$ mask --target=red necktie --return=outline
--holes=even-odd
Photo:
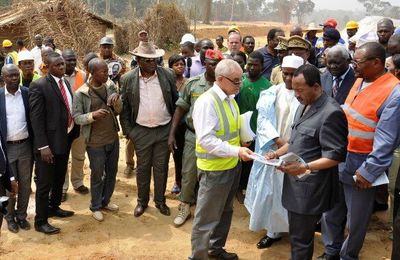
[[[66,106],[68,113],[68,127],[70,127],[72,123],[72,118],[71,114],[68,100],[66,91],[64,87],[62,79],[59,80],[59,85],[60,91],[63,97],[65,106]]]

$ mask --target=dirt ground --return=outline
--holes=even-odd
[[[101,223],[92,218],[89,208],[90,195],[81,195],[73,191],[71,186],[68,195],[68,200],[62,204],[62,208],[75,211],[75,215],[71,218],[63,219],[51,218],[50,223],[61,228],[61,233],[53,236],[48,236],[33,230],[27,231],[22,230],[15,234],[8,231],[7,224],[3,223],[0,236],[0,259],[135,259],[187,259],[191,249],[190,240],[192,218],[180,228],[173,227],[173,219],[178,211],[178,201],[170,192],[174,182],[174,164],[171,156],[167,189],[167,204],[171,209],[172,214],[168,217],[160,214],[151,201],[144,215],[138,218],[133,217],[133,210],[136,204],[136,182],[134,177],[128,179],[124,177],[123,172],[125,166],[124,151],[125,141],[121,138],[121,146],[119,168],[116,187],[112,201],[120,206],[120,210],[116,213],[105,212],[105,220]],[[257,259],[289,259],[290,245],[286,234],[282,241],[273,245],[270,249],[258,250],[255,245],[264,234],[264,232],[252,232],[248,230],[249,215],[244,206],[239,204],[235,200],[233,221],[226,246],[227,250],[235,252],[239,255],[240,259],[252,260]],[[373,216],[369,232],[366,238],[360,258],[364,260],[389,259],[391,250],[391,242],[388,238],[389,225],[386,224],[386,213],[382,213]],[[316,232],[314,257],[323,253],[323,247],[320,234]],[[28,213],[28,220],[33,226],[34,210],[34,193],[32,193]],[[88,160],[85,160],[85,183],[88,187],[90,173]]]
[[[116,213],[105,212],[105,219],[102,223],[94,220],[89,209],[90,195],[81,195],[73,191],[71,184],[68,194],[68,200],[62,204],[62,208],[75,211],[75,216],[65,219],[50,218],[50,223],[61,228],[61,233],[53,236],[48,236],[33,230],[27,231],[22,230],[16,234],[10,233],[4,220],[0,235],[0,259],[144,259],[187,259],[191,251],[190,239],[192,219],[179,228],[174,227],[173,220],[178,211],[178,200],[170,192],[174,182],[174,164],[171,156],[167,189],[167,204],[171,209],[171,216],[167,217],[160,214],[151,201],[144,215],[138,218],[133,217],[133,210],[136,204],[136,184],[135,177],[125,179],[123,172],[125,165],[124,153],[125,141],[121,138],[121,149],[116,188],[112,199],[121,209]],[[290,247],[287,235],[278,243],[273,245],[270,249],[260,250],[256,248],[256,244],[265,232],[252,232],[248,230],[249,216],[246,209],[235,201],[233,219],[226,247],[228,251],[236,252],[241,259],[253,260],[258,259],[289,259]],[[388,238],[389,226],[387,222],[387,211],[373,216],[360,258],[364,260],[389,259],[391,250],[391,242]],[[282,24],[260,23],[235,23],[241,28],[242,34],[251,34],[256,36],[256,48],[264,46],[266,42],[267,29]],[[197,25],[196,38],[207,37],[214,39],[219,34],[225,35],[230,23],[210,26]],[[323,247],[320,234],[316,232],[314,257],[323,253]],[[28,213],[28,220],[33,226],[34,210],[34,193],[32,193]],[[90,173],[88,160],[85,160],[85,185],[89,186],[89,179]],[[285,29],[288,35],[288,25]]]

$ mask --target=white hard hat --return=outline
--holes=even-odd
[[[195,44],[196,42],[195,38],[192,34],[188,33],[187,33],[182,36],[180,44],[182,44],[186,42],[190,42]]]
[[[29,51],[27,50],[23,50],[25,51],[20,51],[18,54],[18,62],[28,60],[34,60],[33,54]]]

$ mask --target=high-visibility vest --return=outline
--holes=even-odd
[[[237,119],[235,119],[230,107],[226,100],[222,101],[214,90],[210,88],[210,90],[204,93],[201,98],[209,98],[213,100],[215,108],[217,112],[220,128],[221,129],[216,132],[216,136],[223,141],[226,141],[230,144],[236,146],[240,146],[240,137],[239,133],[240,123],[240,117],[239,108],[235,100],[231,101],[236,111]],[[237,156],[233,157],[219,157],[211,154],[206,150],[199,144],[198,140],[196,140],[196,145],[197,167],[202,170],[207,171],[220,171],[232,169],[237,165],[239,160]]]
[[[10,57],[12,61],[12,62],[14,65],[18,65],[18,53],[15,51],[13,51],[9,53],[8,52],[7,57]]]
[[[348,146],[347,150],[350,152],[368,154],[372,151],[374,139],[375,130],[379,120],[377,112],[382,105],[390,95],[394,89],[400,82],[396,77],[389,73],[386,73],[373,82],[371,85],[360,91],[358,90],[363,80],[362,78],[358,78],[354,84],[343,106],[342,107],[347,116],[349,134],[348,135]]]
[[[75,82],[73,88],[74,92],[76,92],[85,82],[85,77],[84,79],[83,74],[80,70],[76,70],[75,73]]]

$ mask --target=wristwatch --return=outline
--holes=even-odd
[[[309,163],[305,163],[306,172],[305,170],[304,174],[310,174],[311,172],[311,170],[308,164]]]

